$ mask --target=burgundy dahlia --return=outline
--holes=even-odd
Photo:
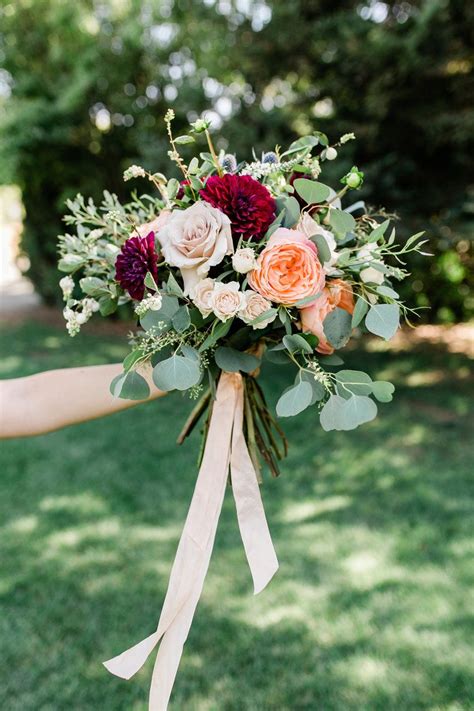
[[[200,196],[214,207],[219,209],[231,219],[233,234],[246,239],[263,237],[274,218],[276,209],[276,204],[267,188],[250,176],[225,174],[221,176],[211,176],[207,181],[204,188],[200,192]]]
[[[142,300],[144,296],[145,288],[144,282],[147,272],[151,273],[156,281],[157,277],[157,268],[158,256],[155,249],[155,239],[154,232],[152,231],[145,237],[134,236],[130,238],[124,243],[115,263],[117,280],[124,290],[128,291],[131,297],[136,300]]]

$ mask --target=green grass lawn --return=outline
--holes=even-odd
[[[262,493],[281,568],[265,592],[254,598],[231,497],[228,491],[210,569],[178,675],[170,708],[179,711],[375,711],[406,710],[455,711],[474,708],[471,600],[473,567],[469,549],[472,538],[471,472],[468,358],[426,346],[397,353],[373,350],[348,353],[347,366],[362,366],[375,377],[392,379],[397,387],[395,403],[381,407],[378,420],[354,432],[325,434],[318,425],[316,411],[285,422],[292,449],[279,480],[266,480]],[[1,711],[146,711],[152,661],[128,683],[109,675],[100,663],[151,633],[156,626],[180,532],[193,491],[197,438],[177,449],[173,443],[191,403],[177,394],[130,411],[37,438],[2,442],[0,466],[0,637],[1,659],[0,707]],[[55,327],[31,323],[3,329],[0,377],[11,377],[49,368],[120,360],[124,351],[122,339],[84,334],[72,340]],[[267,374],[262,377],[272,398],[286,383],[282,373],[272,389]]]

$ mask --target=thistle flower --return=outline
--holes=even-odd
[[[235,155],[230,154],[226,154],[220,161],[222,167],[226,172],[230,173],[234,173],[237,168],[237,161]]]

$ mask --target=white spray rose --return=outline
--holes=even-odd
[[[187,209],[173,211],[162,228],[156,236],[162,247],[163,256],[168,264],[179,268],[183,277],[185,294],[189,295],[198,282],[208,274],[210,268],[220,263],[225,256],[233,253],[233,245],[231,231],[231,224],[229,218],[217,209],[204,202],[197,202]]]
[[[239,316],[245,323],[249,324],[254,320],[269,310],[272,306],[271,302],[253,290],[249,290],[243,293],[243,305],[239,312]],[[276,319],[276,311],[274,314],[252,326],[254,329],[263,329]]]
[[[360,271],[360,277],[362,282],[367,283],[372,283],[380,285],[384,282],[384,274],[380,271],[372,267],[368,267]]]
[[[213,290],[210,299],[212,310],[216,317],[222,321],[226,321],[231,318],[237,315],[243,305],[243,295],[239,290],[240,286],[238,282],[230,282],[226,283],[220,282],[215,282]]]
[[[235,271],[240,274],[246,274],[251,271],[256,267],[257,262],[255,252],[252,248],[248,247],[246,248],[241,248],[236,251],[232,258],[232,265]]]
[[[301,217],[297,225],[296,229],[304,233],[309,238],[316,235],[322,235],[328,246],[330,253],[330,260],[324,263],[323,267],[326,274],[330,275],[336,271],[335,266],[338,260],[337,245],[334,235],[330,231],[325,229],[314,220],[308,213],[304,213]]]
[[[203,316],[206,317],[212,312],[212,305],[211,298],[215,283],[213,279],[207,277],[197,283],[192,292],[192,300]]]

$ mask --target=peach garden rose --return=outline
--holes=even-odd
[[[300,231],[283,228],[278,228],[270,238],[267,245],[258,257],[256,269],[249,273],[249,285],[265,298],[276,303],[291,306],[303,299],[317,294],[323,289],[325,282],[325,276],[323,268],[318,258],[316,246]]]

